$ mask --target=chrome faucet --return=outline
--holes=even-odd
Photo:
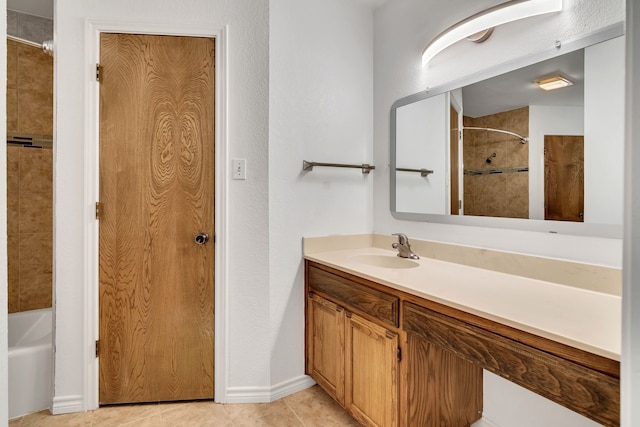
[[[398,237],[398,242],[392,244],[393,248],[398,250],[397,256],[399,257],[413,259],[419,259],[418,255],[412,252],[409,242],[408,238],[405,234],[399,233],[394,233],[393,235]]]

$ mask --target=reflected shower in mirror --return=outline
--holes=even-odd
[[[624,37],[616,37],[487,79],[452,89],[447,88],[413,95],[397,102],[392,109],[392,212],[396,218],[416,220],[530,229],[535,219],[547,225],[536,224],[533,229],[565,232],[568,226],[572,234],[593,234],[587,229],[569,223],[601,224],[621,228],[622,210],[624,99]],[[510,218],[519,221],[497,222],[488,218]],[[550,90],[543,88],[544,84],[558,87]],[[418,173],[425,170],[433,173]]]

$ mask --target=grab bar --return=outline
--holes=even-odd
[[[357,164],[344,164],[332,163],[310,162],[303,159],[303,171],[311,171],[315,166],[322,167],[329,167],[350,168],[354,168],[361,169],[363,174],[368,174],[370,171],[375,169],[375,166],[367,164],[355,165]]]
[[[422,177],[426,177],[429,175],[435,173],[433,172],[435,171],[422,168],[424,169],[399,168],[396,168],[396,171],[413,172],[419,172]]]

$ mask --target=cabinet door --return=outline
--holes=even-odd
[[[398,425],[398,335],[354,314],[347,314],[346,318],[345,399],[345,407],[353,416],[366,426],[387,427],[394,427]]]
[[[330,395],[344,407],[344,358],[345,352],[344,348],[345,314],[343,309],[335,304],[313,294],[308,297],[307,314],[307,373]]]

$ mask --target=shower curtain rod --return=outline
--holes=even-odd
[[[53,41],[49,40],[42,43],[38,43],[14,36],[10,35],[7,35],[7,39],[34,47],[41,49],[46,53],[51,56],[53,56]]]
[[[7,38],[13,41],[29,45],[30,46],[39,48],[43,49],[43,45],[39,43],[31,41],[17,37],[11,35],[7,35]]]
[[[491,128],[480,127],[476,127],[464,126],[463,129],[464,130],[468,129],[473,130],[482,130],[496,132],[507,134],[517,137],[520,141],[523,144],[527,143],[530,139],[528,137],[524,137],[516,133],[504,130]]]

